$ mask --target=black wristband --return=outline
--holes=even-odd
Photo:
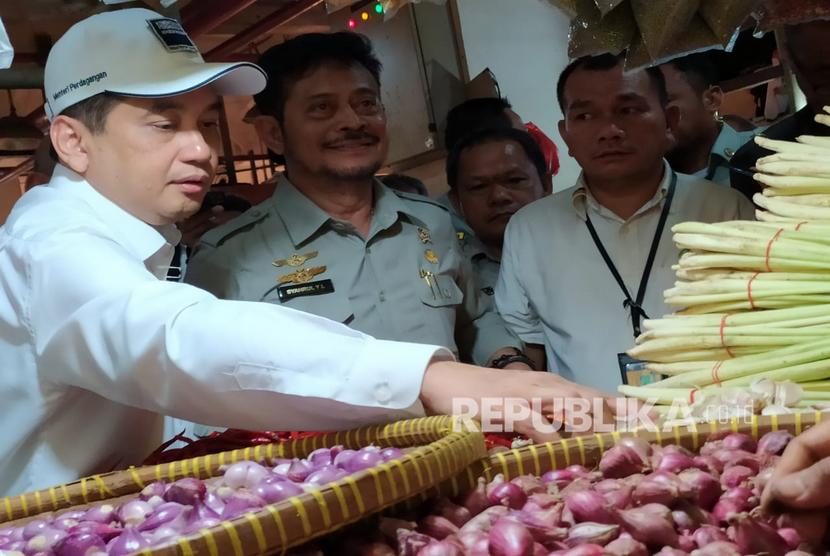
[[[534,368],[532,361],[527,356],[520,352],[514,354],[508,354],[502,355],[492,361],[490,367],[493,368],[502,369],[513,363],[524,363],[532,369]]]

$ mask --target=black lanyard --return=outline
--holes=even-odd
[[[649,318],[642,307],[652,268],[672,202],[677,180],[677,174],[672,172],[671,182],[669,187],[648,256],[639,287],[636,300],[633,300],[623,280],[601,241],[591,221],[586,206],[586,224],[593,240],[599,252],[625,296],[623,306],[631,311],[632,323],[635,338],[641,334],[641,320]]]

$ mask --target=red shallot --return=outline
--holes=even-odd
[[[633,474],[642,472],[645,468],[645,463],[636,450],[628,446],[622,445],[616,445],[602,455],[599,465],[599,469],[606,478],[623,478]]]
[[[489,534],[489,548],[491,556],[533,556],[534,543],[533,538],[529,531],[520,523],[513,520],[505,519],[500,519],[491,528]]]
[[[756,453],[760,455],[782,455],[786,447],[793,438],[793,435],[787,431],[782,430],[768,432],[759,440]]]
[[[565,498],[565,502],[566,506],[573,516],[576,522],[592,522],[608,524],[617,523],[613,514],[608,508],[604,497],[600,494],[594,491],[586,490],[587,491],[576,492]]]
[[[640,507],[623,510],[618,512],[620,522],[625,530],[635,539],[647,545],[660,547],[668,545],[676,546],[678,538],[671,516],[671,511],[665,505],[650,503]]]

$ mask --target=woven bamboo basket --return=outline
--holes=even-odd
[[[247,556],[284,553],[290,548],[331,532],[428,490],[445,481],[454,482],[454,477],[487,456],[483,437],[480,433],[461,430],[460,421],[443,416],[417,419],[329,434],[276,444],[264,445],[158,465],[136,468],[85,478],[77,482],[3,499],[0,505],[0,522],[23,521],[46,512],[87,506],[102,501],[117,503],[138,492],[151,482],[159,480],[172,481],[185,477],[209,478],[219,474],[221,466],[243,460],[252,460],[271,466],[277,458],[304,457],[317,448],[339,445],[354,449],[373,444],[383,447],[411,448],[401,458],[354,474],[320,488],[266,507],[259,511],[179,539],[177,544],[146,550],[141,554],[163,556],[222,555]]]
[[[726,430],[748,434],[757,440],[766,433],[775,430],[786,430],[795,435],[824,420],[830,419],[830,413],[806,412],[782,415],[764,416],[751,416],[751,418],[672,427],[668,430],[621,432],[575,437],[545,444],[531,445],[512,450],[494,453],[486,460],[476,462],[455,477],[401,504],[399,508],[411,508],[435,495],[458,496],[470,491],[475,487],[478,477],[484,477],[488,482],[498,474],[503,474],[508,480],[522,475],[531,474],[539,476],[550,470],[562,469],[574,464],[580,464],[590,469],[597,466],[604,452],[618,442],[623,435],[637,436],[649,442],[664,445],[675,444],[683,446],[696,453],[710,436]]]

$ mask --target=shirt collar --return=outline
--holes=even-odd
[[[272,206],[282,220],[293,244],[298,246],[306,242],[325,225],[332,221],[332,217],[297,189],[284,175],[279,181],[271,200]],[[373,181],[375,210],[370,231],[370,238],[380,231],[388,228],[397,222],[400,214],[405,214],[420,225],[424,224],[401,198],[377,180]]]
[[[624,222],[621,218],[606,208],[600,205],[592,195],[585,181],[583,172],[579,177],[574,191],[572,195],[572,203],[573,207],[580,219],[586,220],[587,211],[590,207],[592,211],[611,219]],[[643,213],[660,204],[664,200],[671,182],[673,172],[668,164],[664,159],[663,163],[664,169],[664,176],[654,196],[641,207],[628,221],[633,220]]]
[[[179,243],[181,235],[175,225],[153,226],[141,220],[120,207],[97,190],[81,176],[65,166],[58,164],[47,186],[79,199],[91,207],[97,218],[103,222],[116,241],[141,261],[146,261],[167,244],[174,245]]]

